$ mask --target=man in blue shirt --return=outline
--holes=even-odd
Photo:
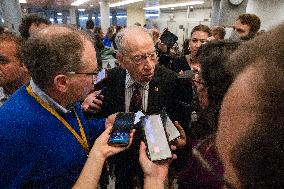
[[[90,39],[83,33],[77,30],[60,26],[49,26],[28,39],[21,49],[22,59],[30,73],[32,79],[28,85],[22,87],[13,94],[0,109],[0,181],[0,188],[71,188],[73,185],[78,188],[96,188],[104,161],[107,157],[126,149],[107,146],[107,140],[114,120],[114,116],[108,118],[105,124],[105,119],[99,120],[87,120],[84,116],[79,101],[83,101],[93,88],[93,81],[97,73],[97,66],[95,49]],[[91,145],[95,138],[103,132],[105,127],[108,128],[95,143],[93,149]]]

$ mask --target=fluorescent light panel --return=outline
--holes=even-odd
[[[23,3],[23,4],[28,2],[25,0],[19,0],[19,3]]]
[[[114,7],[121,6],[129,4],[139,2],[144,0],[126,0],[124,1],[123,1],[115,3],[110,4],[109,7]]]
[[[70,5],[74,6],[78,6],[89,1],[90,0],[77,0],[75,1]]]
[[[203,4],[205,2],[203,1],[189,1],[191,2],[180,3],[172,4],[158,5],[159,6],[146,7],[143,9],[148,10],[155,10],[165,8],[170,8],[179,7],[193,5]]]

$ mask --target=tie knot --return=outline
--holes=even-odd
[[[133,85],[134,89],[136,89],[136,90],[141,88],[142,86],[138,83],[135,82]]]

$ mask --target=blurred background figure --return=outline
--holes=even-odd
[[[234,29],[231,35],[230,39],[235,40],[249,40],[255,37],[256,34],[260,28],[261,24],[261,20],[260,19],[257,15],[248,13],[246,13],[238,16],[238,17],[233,25],[233,29]]]
[[[191,132],[187,139],[188,160],[187,158],[186,164],[178,174],[178,179],[179,189],[198,188],[222,188],[223,183],[221,182],[224,171],[221,161],[214,145],[214,141],[217,129],[219,113],[224,96],[232,81],[232,76],[227,72],[226,72],[224,64],[228,59],[230,55],[239,45],[237,42],[223,41],[211,41],[202,45],[199,49],[196,55],[198,67],[199,69],[195,71],[195,76],[192,81],[195,83],[196,91],[198,98],[197,102],[200,108],[196,115],[198,115],[197,120],[192,120],[190,127]],[[196,150],[213,165],[214,169],[217,170],[217,175],[212,175],[199,161],[194,150]]]
[[[112,39],[114,32],[113,28],[111,27],[109,27],[106,34],[103,39],[103,44],[105,48],[111,48],[113,46],[112,43]]]
[[[22,38],[26,40],[32,35],[36,32],[42,29],[47,27],[47,26],[51,24],[51,22],[46,18],[36,14],[29,14],[23,18],[21,23],[19,27],[19,31],[21,35]]]
[[[22,40],[21,38],[14,35],[10,33],[4,33],[0,35],[0,86],[1,90],[0,99],[0,106],[9,98],[11,94],[13,94],[16,90],[29,81],[29,76],[28,72],[26,68],[20,60],[19,54],[18,52],[21,46]]]
[[[225,28],[220,26],[214,26],[211,28],[212,36],[208,38],[208,41],[213,40],[224,40],[224,38],[226,34]]]

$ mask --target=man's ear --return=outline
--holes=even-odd
[[[122,53],[118,52],[116,55],[116,57],[120,65],[123,69],[126,69],[125,65],[125,61],[124,56]]]
[[[62,92],[66,92],[68,88],[68,79],[66,75],[59,75],[55,76],[55,77],[53,81],[54,86],[58,91]]]

